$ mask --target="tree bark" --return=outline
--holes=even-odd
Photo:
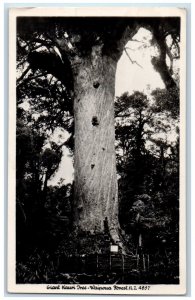
[[[91,55],[82,59],[81,63],[74,74],[74,90],[75,94],[74,105],[75,131],[75,141],[74,162],[75,176],[74,205],[74,224],[77,229],[83,231],[90,231],[104,233],[104,221],[107,220],[110,234],[115,242],[119,242],[118,231],[119,226],[118,219],[118,194],[116,168],[115,145],[114,112],[114,104],[115,84],[116,62],[112,58],[102,55],[101,46],[93,46]]]

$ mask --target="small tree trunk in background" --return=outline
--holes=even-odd
[[[163,38],[163,34],[161,31],[158,26],[154,29],[153,30],[153,34],[158,46],[159,52],[159,56],[157,57],[153,57],[152,59],[152,63],[156,71],[159,72],[160,75],[164,83],[167,90],[177,87],[177,85],[175,81],[172,76],[172,70],[169,69],[166,62],[167,50],[166,41],[164,37]]]
[[[101,46],[93,46],[90,57],[82,58],[81,63],[74,74],[74,86],[75,92],[74,107],[75,129],[75,144],[74,159],[75,179],[74,202],[74,225],[80,231],[92,231],[104,233],[104,221],[107,216],[108,225],[111,236],[115,242],[119,241],[118,232],[119,225],[118,220],[118,194],[116,168],[115,145],[114,110],[115,79],[116,67],[116,62],[107,56],[102,56],[101,51]]]

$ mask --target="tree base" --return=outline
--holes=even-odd
[[[59,252],[67,256],[72,255],[85,255],[98,254],[96,253],[103,254],[111,252],[111,245],[118,245],[118,253],[125,254],[130,253],[125,237],[124,233],[120,230],[111,231],[109,232],[97,233],[93,233],[86,231],[75,231],[70,234],[66,239],[61,242],[59,248]]]
[[[70,234],[68,238],[62,242],[59,248],[60,252],[66,255],[86,255],[98,253],[108,253],[110,250],[110,246],[112,243],[110,236],[108,234],[100,233],[96,233],[92,234],[89,232],[72,232],[74,233]]]

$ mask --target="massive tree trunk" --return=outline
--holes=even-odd
[[[118,232],[119,223],[118,222],[118,197],[116,167],[115,147],[114,110],[115,76],[116,70],[116,62],[111,57],[103,56],[101,46],[94,46],[90,56],[83,58],[81,63],[74,74],[74,90],[75,94],[74,105],[75,131],[75,137],[74,166],[75,170],[74,213],[74,224],[77,229],[83,231],[100,232],[104,232],[104,224],[107,222],[111,236],[115,242],[119,241]]]
[[[61,81],[69,92],[74,94],[75,147],[74,156],[75,177],[74,192],[74,224],[78,231],[104,232],[109,232],[115,242],[119,242],[118,200],[115,149],[114,114],[114,98],[116,65],[125,45],[135,34],[141,26],[155,28],[158,24],[156,19],[154,24],[152,19],[132,18],[90,18],[77,17],[73,23],[73,18],[38,18],[21,18],[17,22],[17,28],[24,40],[28,35],[28,40],[33,41],[32,37],[36,36],[35,43],[44,45],[44,50],[32,51],[28,54],[28,62],[33,72],[38,69],[53,75]],[[174,86],[174,82],[165,64],[166,56],[162,49],[158,59],[153,62],[168,88]],[[158,44],[160,48],[165,45]]]

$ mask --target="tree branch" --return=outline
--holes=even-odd
[[[129,47],[125,47],[125,49],[128,49],[132,51],[134,51],[136,50]]]
[[[145,42],[135,39],[132,39],[131,41],[140,43],[145,44]]]
[[[115,118],[130,117],[132,115],[134,114],[132,113],[122,115],[118,115],[122,112],[119,112],[119,113],[115,115]]]
[[[27,78],[22,81],[23,82],[18,83],[17,87],[18,87],[24,84],[24,83],[32,80],[46,75],[48,73],[46,72],[42,73],[41,73],[35,76],[32,76]],[[20,80],[21,82],[21,79]]]
[[[124,50],[129,59],[132,64],[137,64],[139,67],[143,69],[143,67],[138,63],[137,62],[137,61],[132,60],[130,56],[127,51],[126,47],[125,46]]]
[[[21,81],[26,75],[29,71],[31,69],[29,65],[27,68],[18,79],[17,81]]]

